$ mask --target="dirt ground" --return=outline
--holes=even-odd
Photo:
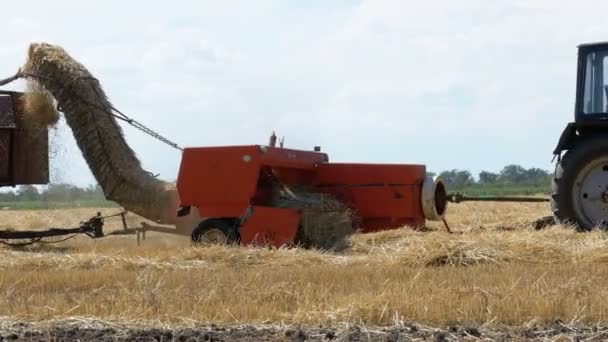
[[[486,327],[462,326],[455,325],[441,328],[405,323],[391,327],[370,327],[354,325],[327,327],[308,327],[257,325],[241,326],[219,326],[215,325],[185,328],[139,327],[132,327],[86,320],[72,320],[41,325],[26,323],[5,322],[0,330],[0,340],[7,341],[25,340],[30,341],[299,341],[388,341],[392,342],[403,341],[603,341],[608,339],[608,326],[586,326],[568,325],[558,321],[551,325],[515,327],[502,326]]]

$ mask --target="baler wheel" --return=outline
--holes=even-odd
[[[211,218],[203,221],[196,227],[193,230],[191,234],[191,239],[194,244],[215,244],[220,245],[233,244],[239,241],[238,240],[234,220],[226,219],[217,219]]]

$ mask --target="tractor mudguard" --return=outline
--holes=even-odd
[[[577,127],[576,123],[572,122],[567,124],[567,125],[562,132],[558,141],[558,143],[553,152],[553,154],[557,156],[561,155],[562,151],[571,149],[574,143],[577,138]]]

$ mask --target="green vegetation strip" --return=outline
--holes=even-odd
[[[0,209],[5,210],[30,210],[51,209],[84,208],[115,208],[120,207],[115,203],[110,201],[100,200],[84,200],[80,201],[26,201],[4,202],[0,202]]]

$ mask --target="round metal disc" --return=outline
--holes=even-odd
[[[591,227],[608,224],[608,156],[591,161],[578,173],[574,183],[572,192],[574,209],[579,219],[586,226]]]
[[[212,244],[226,244],[228,239],[226,235],[220,229],[216,228],[211,228],[203,233],[200,240],[201,243]]]

